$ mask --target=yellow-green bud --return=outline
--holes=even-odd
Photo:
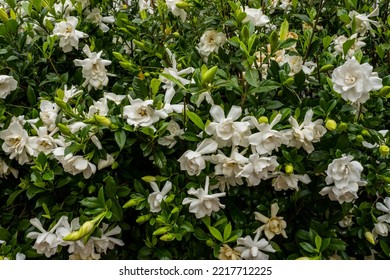
[[[70,233],[63,238],[64,241],[76,241],[82,238],[83,236],[80,235],[79,231],[74,231]]]
[[[71,131],[68,126],[65,125],[61,123],[57,123],[57,126],[62,134],[66,135],[70,135],[71,133]]]
[[[265,116],[261,116],[258,120],[258,121],[260,124],[263,123],[269,123],[269,119]]]
[[[139,216],[136,220],[136,224],[137,223],[141,224],[149,220],[152,216],[152,214],[146,214],[148,215],[143,215]]]
[[[364,128],[361,132],[361,134],[365,137],[370,137],[370,133],[365,129]]]
[[[379,151],[382,156],[388,156],[390,151],[390,149],[387,145],[383,144],[384,145],[380,145],[379,150]]]
[[[61,99],[57,97],[55,97],[54,100],[57,106],[64,110],[67,110],[68,109],[67,105],[68,106],[66,102],[65,102]]]
[[[287,79],[283,82],[283,85],[288,86],[293,84],[294,82],[294,78],[291,77]]]
[[[364,137],[360,134],[356,136],[356,141],[360,143],[364,141]]]
[[[123,207],[123,208],[127,208],[131,207],[136,206],[143,200],[145,199],[143,198],[134,198],[132,199],[131,199],[124,204]]]
[[[348,129],[348,124],[344,122],[341,122],[338,127],[340,129],[338,130],[345,131]]]
[[[364,235],[365,235],[366,240],[372,244],[375,245],[375,241],[374,237],[372,233],[368,231],[366,231]]]
[[[179,212],[181,210],[177,207],[174,207],[171,212],[171,214],[174,214]]]
[[[206,245],[210,247],[212,247],[214,245],[214,241],[211,239],[209,239],[206,241]]]
[[[119,163],[116,161],[111,165],[111,169],[113,170],[119,167]]]
[[[153,232],[153,235],[163,235],[167,233],[171,228],[172,227],[164,226],[166,227],[161,227]]]
[[[173,193],[169,195],[168,195],[166,199],[163,200],[167,203],[168,203],[172,202],[175,196]]]
[[[142,180],[148,183],[154,182],[156,181],[156,177],[152,176],[145,176],[141,178]]]
[[[337,128],[337,124],[334,120],[330,119],[328,120],[327,121],[325,125],[326,127],[329,131],[333,131]]]
[[[180,1],[176,3],[176,7],[180,8],[181,9],[185,9],[191,6],[192,5],[188,3],[183,1]]]
[[[320,72],[325,72],[330,70],[334,68],[334,66],[330,64],[326,64],[328,65],[325,65],[320,68]]]
[[[178,32],[174,32],[173,35],[174,37],[179,38],[180,37],[180,33]]]
[[[175,239],[175,235],[171,233],[167,233],[169,234],[165,234],[160,237],[160,240],[165,241],[173,241]]]
[[[138,47],[143,50],[145,49],[145,44],[144,43],[137,40],[133,39],[133,43]]]
[[[111,120],[108,118],[104,116],[102,116],[95,114],[94,117],[97,123],[102,125],[109,126],[111,125]]]
[[[288,175],[292,174],[294,170],[293,166],[292,164],[289,164],[285,165],[285,173]]]
[[[218,67],[216,66],[213,67],[207,70],[204,74],[202,78],[203,80],[203,84],[207,84],[213,81],[213,80],[218,69]]]

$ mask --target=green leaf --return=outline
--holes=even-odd
[[[322,240],[322,244],[320,248],[320,252],[322,252],[327,249],[329,245],[331,240],[329,239],[331,238],[326,238]]]
[[[343,51],[344,55],[348,55],[347,54],[349,50],[355,42],[355,39],[351,39],[347,40],[347,41],[343,43]]]
[[[119,130],[114,133],[115,140],[117,144],[120,149],[121,150],[122,150],[126,142],[126,134],[124,130]]]
[[[245,79],[251,86],[258,87],[259,85],[259,74],[257,70],[252,68],[250,69],[246,69],[245,74]]]
[[[280,40],[286,40],[287,38],[288,33],[289,29],[289,23],[286,18],[285,20],[284,18],[284,20],[280,28],[280,32],[279,37]]]
[[[161,81],[159,79],[153,78],[151,81],[150,85],[152,92],[153,95],[156,95],[160,87]]]
[[[8,198],[6,203],[7,207],[11,205],[17,197],[18,196],[24,191],[25,191],[24,189],[21,189],[17,190],[11,193]]]
[[[215,237],[218,241],[223,242],[224,242],[224,240],[221,233],[217,230],[219,229],[214,228],[216,227],[209,226],[209,230],[213,237]]]
[[[316,251],[319,252],[322,244],[322,238],[318,235],[316,235],[315,238]]]
[[[9,242],[10,238],[11,240],[11,235],[8,231],[8,230],[2,227],[0,227],[0,240],[5,240],[3,241]]]
[[[298,244],[307,252],[312,253],[316,252],[315,251],[315,248],[309,243],[305,242],[302,242]]]
[[[225,243],[229,238],[231,234],[232,228],[232,226],[230,222],[229,222],[224,229],[223,235],[223,239]]]
[[[161,151],[157,151],[157,152],[153,154],[153,158],[154,162],[158,168],[162,169],[166,169],[167,165],[167,161],[165,156],[163,152]]]
[[[187,110],[187,115],[192,122],[199,128],[203,131],[205,126],[201,118],[195,113]]]
[[[102,186],[99,190],[98,195],[98,200],[100,204],[100,205],[104,206],[106,202],[105,201],[104,190]]]
[[[260,93],[269,92],[277,89],[281,87],[281,84],[275,81],[269,80],[265,80],[259,83],[258,87],[254,88],[249,91],[250,94]]]

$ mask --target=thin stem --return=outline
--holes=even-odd
[[[303,64],[304,64],[308,56],[311,46],[314,36],[318,22],[320,14],[324,4],[324,2],[325,1],[321,0],[320,3],[318,11],[316,15],[316,17],[313,23],[313,30],[311,34],[307,48],[305,55],[303,59]]]

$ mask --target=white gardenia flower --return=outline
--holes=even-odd
[[[182,113],[184,106],[183,104],[171,104],[171,102],[174,97],[176,93],[175,88],[174,88],[176,84],[163,75],[165,74],[169,75],[178,80],[184,86],[194,82],[193,78],[190,80],[181,76],[191,74],[196,70],[192,66],[179,71],[177,68],[176,55],[172,53],[169,49],[166,49],[166,53],[167,52],[172,64],[172,67],[165,68],[161,75],[159,77],[160,81],[164,84],[162,88],[166,90],[164,98],[164,107],[162,110],[168,114],[174,112],[178,113]]]
[[[166,3],[169,11],[171,11],[174,16],[180,16],[180,17],[183,23],[186,19],[187,14],[185,10],[177,7],[176,4],[177,3],[183,1],[181,0],[165,0]]]
[[[242,171],[237,175],[247,178],[248,186],[256,186],[260,184],[261,180],[267,180],[270,176],[270,172],[274,172],[279,165],[277,161],[277,156],[265,157],[261,157],[257,154],[252,154],[249,158],[248,163],[244,166]]]
[[[373,72],[373,67],[367,63],[361,64],[355,59],[353,58],[346,61],[343,65],[338,67],[333,71],[332,76],[333,88],[337,93],[341,94],[341,97],[346,101],[350,101],[353,103],[365,103],[369,98],[369,92],[378,90],[382,88],[382,79],[378,77],[378,73]]]
[[[275,252],[271,245],[267,240],[263,238],[259,240],[261,232],[258,230],[253,240],[251,236],[242,237],[237,239],[237,244],[240,245],[234,248],[241,254],[241,258],[245,260],[268,260],[270,256],[263,252],[268,252],[272,253]]]
[[[342,227],[346,228],[349,227],[354,224],[352,220],[353,216],[352,214],[349,214],[345,216],[344,215],[343,219],[338,222],[338,224]]]
[[[104,23],[113,23],[115,22],[115,18],[112,16],[105,16],[103,17],[100,13],[100,9],[98,8],[93,8],[92,11],[87,11],[86,13],[87,15],[85,19],[88,21],[98,25],[100,30],[102,30],[104,33],[109,31],[109,27]]]
[[[98,170],[100,170],[112,165],[115,161],[115,159],[111,154],[107,154],[106,159],[99,159],[98,166]]]
[[[325,179],[326,184],[331,186],[324,187],[320,192],[321,195],[325,195],[328,194],[330,200],[337,201],[341,204],[345,202],[351,202],[357,198],[358,198],[357,193],[359,186],[363,186],[367,183],[361,180],[361,173],[363,169],[362,165],[356,161],[352,161],[353,157],[349,155],[343,155],[341,158],[335,159],[328,166],[326,172],[327,176]]]
[[[69,234],[79,229],[80,228],[79,219],[78,217],[72,220],[70,224],[69,223],[68,219],[65,219],[61,225],[56,229],[55,234],[57,235],[58,239],[59,245],[64,247],[67,246],[68,248],[67,250],[69,254],[73,253],[76,246],[83,246],[83,242],[82,240],[72,241],[64,241],[63,238]]]
[[[98,237],[94,236],[90,238],[94,241],[95,248],[98,253],[102,253],[106,254],[108,249],[112,250],[115,246],[115,245],[122,246],[124,245],[124,243],[121,239],[113,237],[111,236],[117,235],[121,233],[121,229],[119,226],[115,226],[115,227],[109,230],[108,229],[108,224],[103,223],[101,229],[102,233],[100,237]]]
[[[211,216],[212,212],[216,212],[220,210],[225,208],[225,205],[222,205],[219,201],[219,197],[227,196],[225,192],[212,194],[208,194],[209,186],[209,178],[207,175],[205,183],[205,189],[201,188],[197,189],[192,188],[188,190],[188,194],[196,196],[198,198],[190,198],[186,197],[182,203],[183,205],[190,204],[189,209],[190,212],[195,214],[197,219],[203,218],[205,216]]]
[[[287,75],[292,76],[293,76],[298,73],[303,69],[303,61],[301,56],[297,55],[286,55],[285,54],[283,63],[288,63],[288,64],[290,68],[290,73]]]
[[[81,155],[77,155],[69,154],[65,155],[65,147],[58,147],[53,150],[53,153],[56,159],[62,164],[64,171],[73,175],[76,175],[82,173],[85,179],[89,179],[96,171],[96,165],[90,162],[82,156]]]
[[[306,174],[302,175],[294,174],[286,174],[281,172],[277,172],[277,177],[272,180],[272,185],[276,191],[286,190],[290,189],[298,191],[299,190],[298,183],[299,181],[305,184],[309,184],[311,181],[310,177]]]
[[[347,37],[343,35],[338,37],[334,40],[334,43],[335,55],[340,54],[341,54],[343,58],[351,59],[355,54],[355,52],[365,46],[367,44],[363,41],[366,37],[361,37],[357,38],[358,34],[356,33],[351,36],[352,37],[347,38]],[[353,44],[348,51],[346,55],[344,55],[343,46],[343,44],[348,40],[354,40]]]
[[[80,31],[76,30],[77,24],[78,24],[78,20],[75,16],[71,16],[66,19],[66,21],[62,21],[56,24],[53,30],[53,35],[57,35],[60,40],[59,45],[62,49],[64,53],[68,53],[68,52],[72,51],[73,48],[78,49],[79,41],[79,39],[88,37],[88,35]]]
[[[253,116],[251,119],[251,123],[260,131],[249,136],[248,141],[252,148],[253,153],[257,152],[260,155],[264,155],[266,154],[271,155],[275,149],[277,152],[279,148],[283,144],[287,145],[288,140],[282,132],[272,129],[281,119],[282,115],[278,114],[272,121],[270,124],[266,123],[259,123]]]
[[[18,170],[9,166],[5,161],[0,158],[0,178],[5,178],[11,173],[16,178],[18,178],[18,174],[19,174]]]
[[[287,233],[286,235],[285,229],[287,225],[286,221],[284,221],[283,217],[278,217],[277,214],[279,210],[279,207],[277,203],[273,203],[271,206],[271,214],[270,218],[268,218],[260,213],[259,212],[255,212],[255,219],[265,224],[263,225],[256,230],[260,232],[260,233],[264,231],[264,232],[269,241],[270,240],[276,235],[280,235],[280,234],[285,238],[287,238]]]
[[[390,224],[390,197],[386,197],[384,200],[384,204],[380,202],[377,202],[376,204],[376,208],[381,211],[385,213],[387,214],[378,217],[378,221],[381,222],[385,222],[389,224]]]
[[[169,124],[168,122],[167,130],[169,133],[169,135],[166,135],[159,138],[158,141],[159,144],[164,146],[168,146],[168,148],[171,148],[175,146],[177,142],[176,138],[181,139],[183,139],[184,129],[182,129],[176,121],[172,120],[170,120]]]
[[[172,183],[169,181],[167,181],[164,186],[162,190],[160,191],[156,183],[154,182],[150,182],[150,186],[151,186],[154,192],[148,195],[148,202],[150,206],[150,212],[156,213],[161,211],[161,204],[162,200],[165,200],[168,192],[172,189]]]
[[[147,10],[149,14],[154,14],[154,8],[152,4],[152,1],[150,0],[140,0],[138,1],[139,5],[139,9],[140,11]]]
[[[353,21],[355,26],[355,31],[361,35],[359,36],[364,36],[366,32],[372,29],[371,24],[376,25],[374,26],[379,26],[379,22],[369,19],[371,17],[378,16],[379,14],[379,7],[377,7],[368,15],[365,14],[361,14],[355,11],[350,11],[349,14],[351,21],[347,26],[347,27],[352,28]]]
[[[46,100],[42,100],[40,104],[40,118],[44,124],[48,127],[48,131],[53,131],[56,127],[56,121],[60,108],[54,103],[50,101]]]
[[[97,101],[93,101],[93,105],[90,106],[87,115],[87,117],[92,117],[96,114],[97,115],[103,116],[107,116],[109,109],[108,107],[107,98],[103,97]]]
[[[70,99],[79,94],[82,93],[82,90],[77,89],[73,84],[69,90],[67,85],[65,85],[64,88],[64,93],[63,100],[64,102],[68,102]]]
[[[263,13],[261,9],[250,8],[247,6],[245,6],[244,11],[246,13],[246,17],[245,18],[242,22],[244,23],[249,22],[249,21],[253,23],[254,26],[261,27],[265,26],[270,21],[268,17],[265,15]]]
[[[2,145],[2,150],[7,154],[9,154],[9,159],[16,159],[20,165],[30,162],[28,154],[32,155],[32,149],[28,146],[29,137],[27,132],[22,126],[20,122],[15,118],[13,118],[11,123],[8,128],[0,132],[0,138],[4,141]]]
[[[119,105],[126,97],[126,95],[119,95],[109,92],[105,92],[103,96],[107,99],[112,101],[117,105]]]
[[[326,133],[326,128],[322,125],[323,121],[321,118],[312,123],[313,112],[310,108],[306,113],[303,123],[299,125],[297,120],[292,116],[288,119],[292,127],[291,129],[283,131],[288,140],[288,146],[294,147],[298,149],[303,147],[308,154],[314,151],[313,143],[319,142],[321,137]]]
[[[197,177],[206,166],[206,162],[203,155],[213,153],[217,150],[218,146],[217,142],[212,139],[207,138],[200,143],[195,151],[187,150],[178,160],[180,163],[180,169],[186,171],[190,176],[194,176],[195,174]]]
[[[123,116],[126,120],[128,124],[132,125],[136,128],[140,126],[143,127],[152,127],[154,130],[153,124],[159,120],[159,116],[155,110],[150,106],[153,104],[153,100],[148,100],[144,101],[138,98],[139,99],[131,99],[130,101],[131,105],[123,106]]]
[[[44,254],[48,258],[57,253],[57,248],[60,244],[62,240],[58,235],[54,233],[57,228],[63,225],[64,222],[68,219],[66,216],[62,216],[59,220],[50,230],[51,231],[46,231],[43,227],[40,221],[36,218],[31,219],[30,222],[33,226],[37,228],[40,232],[31,232],[27,234],[27,238],[36,239],[35,243],[33,247],[37,252],[39,254]]]
[[[389,233],[390,229],[390,225],[386,223],[382,222],[379,222],[374,224],[374,229],[373,227],[372,233],[374,237],[374,241],[379,235],[382,236],[387,237]]]
[[[60,142],[52,137],[55,132],[58,132],[55,130],[49,134],[48,132],[48,128],[46,127],[41,127],[37,128],[33,125],[32,125],[35,129],[37,132],[37,136],[33,136],[29,138],[28,143],[32,149],[33,150],[33,154],[32,155],[36,157],[38,156],[40,152],[42,152],[46,155],[48,155],[57,147],[57,143],[59,143]]]
[[[222,107],[218,105],[213,105],[210,110],[210,115],[213,117],[214,121],[209,123],[209,125],[205,128],[205,132],[210,135],[212,135],[217,142],[220,148],[228,146],[236,146],[242,144],[243,136],[249,133],[249,128],[250,124],[247,122],[235,122],[241,116],[242,112],[242,108],[239,106],[233,105],[230,110],[226,118],[224,111]]]
[[[207,61],[207,57],[212,53],[215,52],[217,53],[219,48],[226,42],[226,36],[224,33],[215,31],[216,30],[208,30],[201,36],[200,41],[197,47],[196,48],[201,56]]]
[[[220,175],[224,177],[226,185],[224,186],[229,188],[231,186],[242,185],[243,183],[241,176],[238,175],[243,169],[243,168],[248,162],[248,158],[247,158],[238,152],[237,148],[233,148],[230,157],[228,157],[219,150],[217,155],[212,155],[210,159],[211,163],[215,164],[215,175],[217,175],[217,179],[219,180],[222,178],[218,177]]]
[[[87,56],[88,58],[83,60],[75,59],[74,62],[76,66],[83,66],[82,73],[85,80],[82,87],[88,86],[88,90],[91,90],[93,88],[96,90],[101,89],[108,84],[108,75],[110,75],[104,67],[111,64],[112,61],[101,59],[102,51],[98,52],[91,52],[89,46],[85,44],[83,51]]]
[[[75,243],[74,246],[73,253],[69,256],[69,260],[98,260],[101,258],[101,254],[97,253],[96,251],[94,239],[90,238],[85,245],[83,242]]]
[[[10,93],[12,91],[17,89],[17,82],[12,76],[4,75],[0,75],[0,97],[1,99],[5,99]]]

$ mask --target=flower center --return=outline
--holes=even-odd
[[[348,73],[345,77],[344,81],[348,84],[352,84],[355,83],[356,79],[355,77],[349,74]]]

